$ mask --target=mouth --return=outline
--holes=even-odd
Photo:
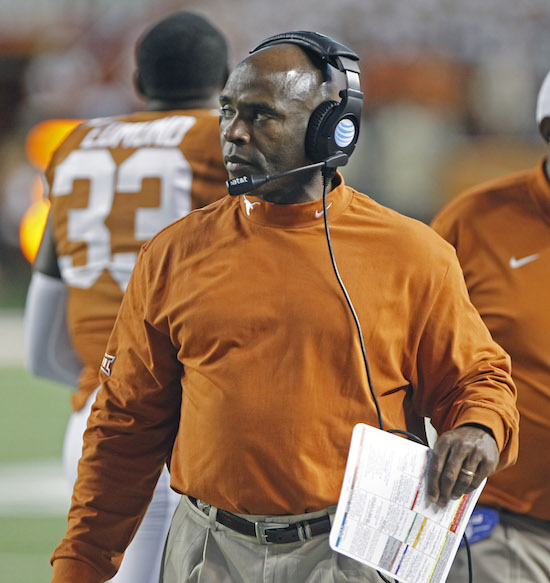
[[[240,175],[250,173],[250,172],[254,165],[247,159],[236,156],[224,156],[224,162],[227,170],[229,174],[234,175]]]

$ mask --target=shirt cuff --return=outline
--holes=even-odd
[[[491,431],[496,442],[499,452],[502,453],[505,446],[506,439],[504,425],[502,418],[499,413],[488,408],[470,407],[455,421],[454,428],[462,425],[469,424],[477,425],[485,427]]]
[[[66,558],[58,558],[53,561],[53,573],[51,583],[102,583],[107,580],[97,571],[86,562],[74,559]]]

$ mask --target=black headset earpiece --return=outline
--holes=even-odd
[[[344,154],[337,165],[345,165],[355,147],[359,134],[363,97],[360,87],[358,55],[347,47],[320,33],[305,31],[296,31],[275,35],[266,39],[251,51],[251,53],[273,45],[288,43],[297,45],[319,57],[323,63],[330,65],[346,74],[346,88],[340,91],[341,101],[324,101],[313,112],[310,118],[306,134],[306,153],[315,163],[339,154]]]
[[[335,142],[329,138],[333,137],[336,129],[332,120],[333,116],[338,115],[339,102],[332,100],[322,102],[313,112],[310,118],[307,129],[305,141],[307,154],[313,161],[320,161],[336,153],[331,149]],[[352,152],[346,152],[348,156]],[[352,132],[354,126],[352,124]]]

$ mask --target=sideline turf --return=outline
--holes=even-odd
[[[42,458],[60,457],[63,438],[67,421],[70,414],[70,388],[34,377],[21,368],[15,367],[0,367],[0,463]]]
[[[66,517],[10,517],[0,516],[0,583],[37,583],[50,581],[52,572],[49,559],[53,550],[65,532],[66,524]]]
[[[20,461],[60,458],[63,438],[67,421],[70,414],[69,390],[63,386],[33,377],[20,367],[0,367],[0,473],[2,465]],[[50,555],[64,533],[66,525],[66,516],[0,516],[0,583],[36,583],[49,581],[51,577]],[[36,475],[36,489],[40,492],[40,476]]]

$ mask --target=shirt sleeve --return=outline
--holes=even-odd
[[[448,242],[456,248],[457,238],[458,240],[457,231],[458,227],[456,223],[448,209],[449,208],[445,208],[437,214],[433,219],[430,225],[432,229]],[[456,200],[453,206],[456,206]]]
[[[79,464],[78,478],[74,490],[67,532],[51,558],[55,570],[52,582],[87,581],[106,581],[116,572],[124,552],[142,520],[163,467],[169,458],[178,427],[181,399],[181,377],[184,371],[177,357],[177,350],[170,338],[167,319],[155,313],[154,280],[160,276],[160,267],[150,268],[146,251],[142,250],[133,273],[103,359],[100,377],[102,384],[90,416],[84,438],[83,456]]]
[[[415,392],[414,399],[421,414],[428,417],[439,434],[467,423],[479,424],[491,430],[496,440],[500,453],[499,470],[514,463],[517,456],[519,414],[516,407],[516,388],[511,377],[511,364],[509,355],[494,341],[476,309],[470,301],[462,272],[454,252],[441,287],[436,295],[421,333],[417,352],[418,358],[414,385],[420,389]]]

